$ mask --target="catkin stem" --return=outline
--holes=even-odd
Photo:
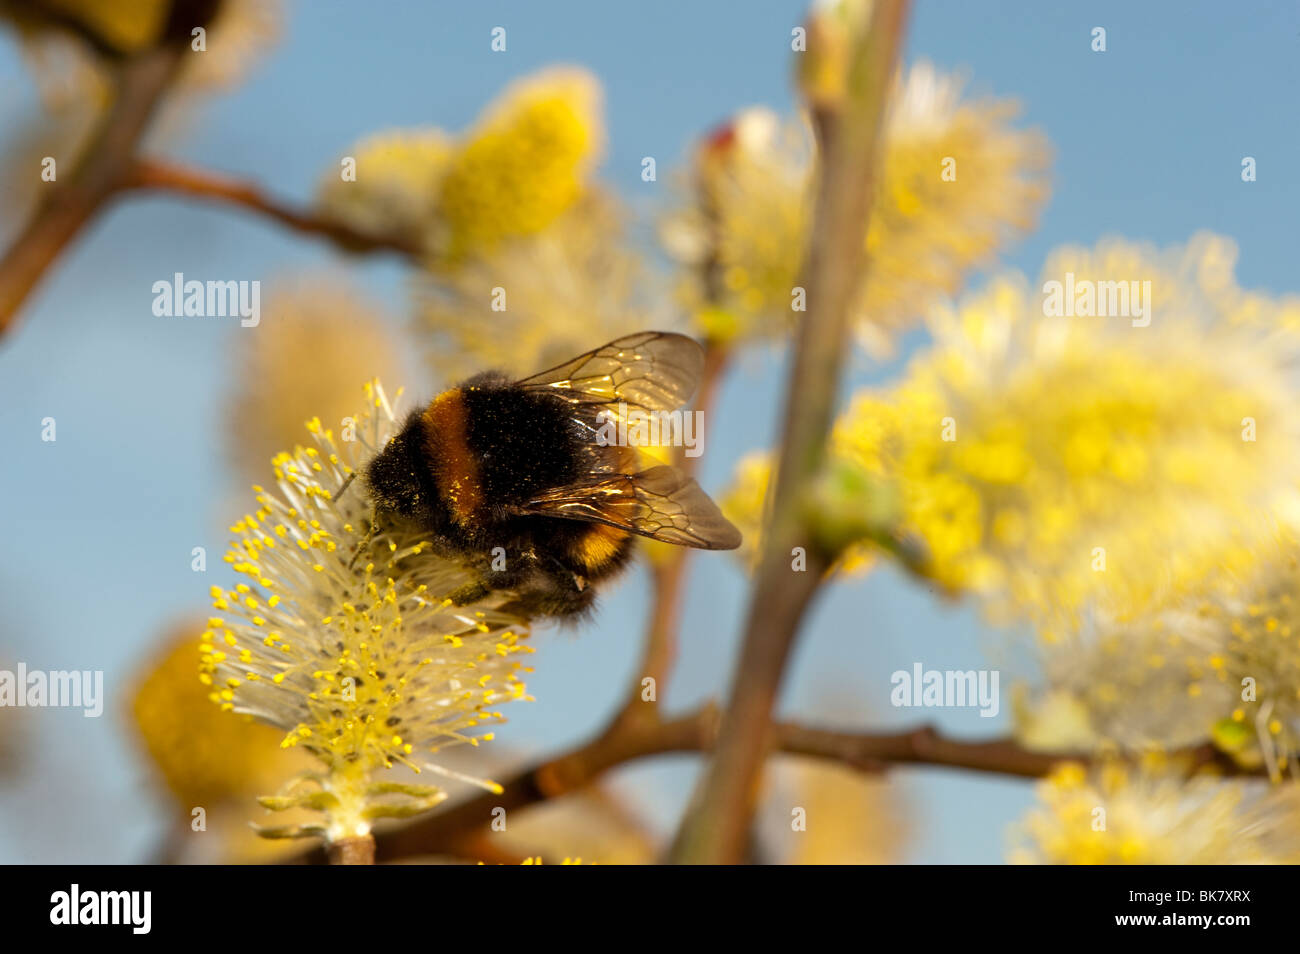
[[[373,835],[368,834],[344,838],[331,842],[328,847],[327,852],[329,863],[333,865],[373,865],[375,861],[375,841]]]

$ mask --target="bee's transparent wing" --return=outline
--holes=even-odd
[[[704,549],[734,549],[741,544],[741,535],[694,480],[673,467],[664,465],[633,474],[592,473],[563,487],[539,495],[522,508],[525,513],[606,524],[668,543]]]
[[[618,414],[620,404],[647,412],[676,410],[688,402],[696,389],[704,364],[704,351],[694,339],[675,333],[649,331],[622,337],[560,365],[516,382],[527,389],[551,393],[577,406],[603,405],[614,415]]]

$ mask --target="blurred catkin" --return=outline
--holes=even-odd
[[[1036,787],[1039,801],[1011,831],[1010,859],[1013,863],[1171,865],[1200,864],[1295,864],[1300,858],[1300,827],[1295,785],[1270,789],[1265,783],[1224,779],[1204,774],[1187,777],[1185,767],[1153,755],[1136,767],[1113,762],[1089,771],[1074,763],[1064,764]]]
[[[873,776],[839,765],[810,759],[781,758],[770,765],[767,792],[761,812],[763,845],[781,863],[799,865],[857,865],[898,863],[909,832],[894,783],[882,776]]]
[[[990,262],[1001,247],[1032,227],[1047,194],[1048,147],[1041,134],[1012,127],[1016,105],[1004,100],[962,100],[962,81],[940,73],[928,63],[918,63],[898,80],[890,101],[882,157],[866,240],[872,270],[855,303],[857,338],[871,353],[888,353],[895,333],[916,323],[926,308],[956,292],[970,269]],[[668,252],[689,268],[679,288],[679,298],[705,334],[716,338],[767,339],[787,336],[802,312],[796,289],[810,222],[814,171],[811,129],[803,121],[782,122],[767,109],[750,109],[742,112],[698,148],[684,205],[664,220],[661,233]]]
[[[1296,337],[1288,328],[1295,305],[1244,292],[1224,277],[1220,263],[1231,255],[1221,239],[1203,236],[1165,253],[1130,243],[1103,243],[1094,253],[1065,249],[1050,258],[1043,282],[1072,270],[1082,281],[1100,255],[1108,262],[1104,274],[1152,281],[1154,321],[1137,328],[1129,317],[1081,318],[1045,316],[1043,300],[1019,275],[1002,276],[955,306],[932,309],[928,319],[935,344],[918,352],[896,384],[855,395],[831,435],[832,460],[897,489],[900,536],[918,540],[926,555],[925,572],[950,591],[975,593],[995,620],[1031,622],[1044,642],[1080,638],[1110,620],[1121,621],[1200,592],[1208,573],[1247,566],[1252,543],[1266,540],[1261,515],[1294,506],[1300,458],[1300,430],[1285,423],[1297,384],[1290,365]],[[736,487],[751,512],[765,483],[751,460]],[[1245,426],[1251,420],[1273,422],[1251,440]]]
[[[209,691],[198,680],[197,651],[205,625],[201,619],[178,623],[168,630],[153,654],[140,665],[129,707],[134,727],[155,772],[171,794],[181,814],[187,817],[195,806],[211,811],[224,803],[248,799],[265,790],[275,788],[292,774],[296,761],[285,760],[279,744],[283,734],[248,717],[232,717],[219,711],[208,699]]]
[[[417,336],[427,343],[425,353],[436,379],[452,384],[476,369],[495,368],[522,377],[550,367],[612,339],[648,327],[662,327],[671,322],[652,317],[641,262],[625,241],[623,210],[604,192],[592,190],[541,233],[500,243],[493,251],[465,262],[454,272],[421,271],[413,279]]]
[[[233,383],[224,440],[231,460],[245,484],[264,480],[272,457],[302,439],[304,423],[316,416],[336,430],[358,407],[357,395],[363,382],[382,375],[390,379],[402,378],[401,344],[381,308],[340,278],[322,274],[285,280],[273,287],[267,296],[260,325],[236,337]]]
[[[538,234],[578,202],[589,187],[588,178],[603,145],[599,82],[590,74],[577,68],[551,68],[513,83],[483,114],[471,129],[456,137],[432,127],[388,130],[367,138],[349,148],[346,155],[356,160],[355,181],[344,178],[337,164],[323,175],[316,198],[322,213],[370,234],[389,234],[418,242],[427,252],[426,266],[437,273],[454,272],[467,263],[492,254],[503,242]]]

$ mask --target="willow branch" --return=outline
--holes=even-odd
[[[636,759],[675,753],[707,753],[715,745],[719,716],[711,705],[683,717],[644,726],[640,731],[602,740],[524,770],[505,782],[503,794],[484,794],[445,811],[377,836],[377,860],[390,861],[413,855],[450,852],[467,856],[466,839],[492,822],[494,808],[504,807],[508,813],[582,789],[614,767]],[[1011,738],[976,741],[955,740],[928,726],[892,733],[862,733],[778,723],[772,727],[773,747],[784,754],[818,758],[864,772],[879,772],[902,765],[941,767],[1029,779],[1043,777],[1062,762],[1076,762],[1088,766],[1097,761],[1093,755],[1070,752],[1043,752],[1027,750]],[[1190,772],[1210,765],[1223,776],[1264,776],[1263,769],[1244,769],[1207,743],[1174,753],[1175,758],[1185,758]]]
[[[692,556],[690,548],[674,547],[652,568],[649,621],[647,625],[643,659],[625,706],[606,731],[616,730],[624,720],[658,719],[658,707],[648,708],[640,703],[641,682],[646,678],[654,679],[657,703],[659,690],[665,689],[675,656],[686,577],[685,570]],[[706,176],[700,176],[696,183],[697,199],[708,224],[710,253],[699,267],[699,278],[708,304],[720,306],[725,296],[722,280],[720,222],[717,200]],[[730,360],[730,348],[719,339],[711,337],[705,341],[705,358],[694,409],[706,420],[711,416]],[[689,476],[695,477],[698,460],[678,452],[674,464]]]
[[[677,547],[672,549],[651,569],[650,615],[646,631],[643,658],[625,705],[605,731],[617,731],[626,721],[658,720],[658,707],[649,708],[640,703],[642,680],[653,678],[658,704],[660,691],[666,687],[675,657],[686,578],[685,571],[693,553],[689,548]],[[697,184],[698,200],[709,225],[711,252],[700,267],[700,279],[708,302],[716,306],[722,302],[724,294],[721,278],[719,223],[716,198],[702,177]],[[694,409],[706,420],[712,415],[730,359],[730,348],[721,341],[711,337],[705,341],[705,358]],[[674,463],[689,476],[695,477],[698,461],[679,452]]]
[[[208,24],[217,12],[219,0],[173,0],[155,45],[126,57],[113,53],[113,103],[103,115],[70,176],[50,186],[50,192],[0,260],[0,335],[10,330],[20,309],[51,265],[121,187],[135,153],[162,98],[170,88],[190,47],[192,29]],[[82,38],[105,54],[88,28]],[[61,23],[60,28],[71,29],[75,24]]]
[[[67,180],[48,186],[51,191],[0,260],[0,335],[10,329],[23,305],[50,266],[120,187],[139,142],[159,102],[169,86],[183,56],[184,46],[168,45],[139,55],[118,65],[114,101],[101,120],[93,138]]]
[[[673,547],[657,562],[651,564],[650,616],[647,623],[642,660],[637,670],[625,705],[606,729],[606,733],[614,731],[625,721],[657,720],[661,695],[667,685],[675,657],[687,576],[685,571],[693,553],[688,547]],[[710,339],[705,346],[705,360],[694,408],[707,419],[712,413],[729,361],[729,352],[724,345]],[[645,678],[654,679],[656,704],[651,707],[642,701],[642,685]],[[688,476],[694,476],[698,459],[680,456],[676,463]]]
[[[172,193],[220,204],[226,204],[274,221],[291,230],[328,239],[344,250],[354,253],[395,251],[416,260],[421,256],[421,248],[417,241],[405,236],[376,234],[360,231],[346,224],[328,219],[311,210],[298,209],[269,195],[254,182],[227,176],[207,170],[154,158],[141,158],[134,163],[122,187],[133,190]]]
[[[327,849],[327,857],[331,865],[373,865],[375,861],[375,841],[373,835],[367,834],[344,838],[330,843]]]
[[[955,768],[1021,778],[1041,778],[1063,762],[1076,762],[1089,767],[1101,758],[1092,754],[1062,751],[1049,752],[1027,749],[1010,737],[979,741],[952,739],[929,725],[897,733],[859,733],[807,727],[796,724],[779,724],[774,727],[775,748],[786,754],[808,756],[836,762],[861,771],[876,772],[903,765]],[[1246,769],[1209,743],[1179,749],[1170,756],[1183,764],[1190,773],[1211,767],[1222,776],[1266,776],[1264,769]],[[1134,759],[1119,753],[1118,758]]]
[[[718,713],[711,704],[676,719],[645,723],[613,736],[605,735],[567,753],[522,770],[505,782],[501,794],[487,793],[376,836],[376,859],[381,862],[428,854],[451,854],[461,857],[480,857],[495,808],[511,812],[588,787],[610,769],[638,759],[676,753],[708,753],[717,739]],[[952,738],[929,726],[889,733],[866,733],[782,723],[772,726],[773,748],[785,754],[823,759],[862,772],[877,773],[901,766],[925,766],[958,769],[1026,779],[1043,777],[1063,761],[1092,765],[1097,757],[1084,753],[1029,751],[1011,738],[973,741]],[[1263,769],[1244,769],[1208,743],[1173,753],[1192,771],[1211,766],[1222,776],[1263,776]],[[297,862],[324,863],[324,850],[318,849],[292,859]]]
[[[744,635],[717,750],[701,779],[673,847],[672,860],[684,863],[734,863],[742,857],[770,732],[769,724],[780,681],[802,618],[832,560],[807,538],[806,496],[820,470],[848,341],[852,301],[862,277],[866,233],[882,119],[901,43],[907,0],[880,0],[871,7],[870,22],[854,36],[845,102],[839,111],[821,117],[822,160],[808,256],[803,273],[808,309],[800,324],[786,402],[772,513],[751,595]],[[804,572],[792,572],[790,562],[793,549],[802,547],[808,556]]]
[[[705,751],[711,746],[717,724],[716,713],[710,705],[681,718],[641,722],[635,729],[609,732],[568,753],[525,770],[505,781],[501,792],[483,794],[395,830],[377,834],[377,861],[390,861],[409,856],[434,853],[466,854],[466,840],[492,822],[494,809],[504,808],[507,813],[582,789],[610,769],[630,761],[656,755]],[[319,851],[305,860],[320,862]]]
[[[680,626],[686,579],[685,570],[689,555],[673,552],[661,562],[650,565],[651,583],[649,598],[649,616],[646,626],[641,661],[635,673],[624,707],[610,725],[610,731],[623,720],[657,720],[661,694],[666,687],[676,655],[677,637]],[[651,705],[642,701],[643,681],[648,678],[654,680],[655,703]]]

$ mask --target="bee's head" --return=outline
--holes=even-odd
[[[392,514],[428,524],[434,522],[438,508],[436,490],[431,481],[419,411],[415,411],[383,450],[370,461],[365,472],[365,481],[377,514]]]

